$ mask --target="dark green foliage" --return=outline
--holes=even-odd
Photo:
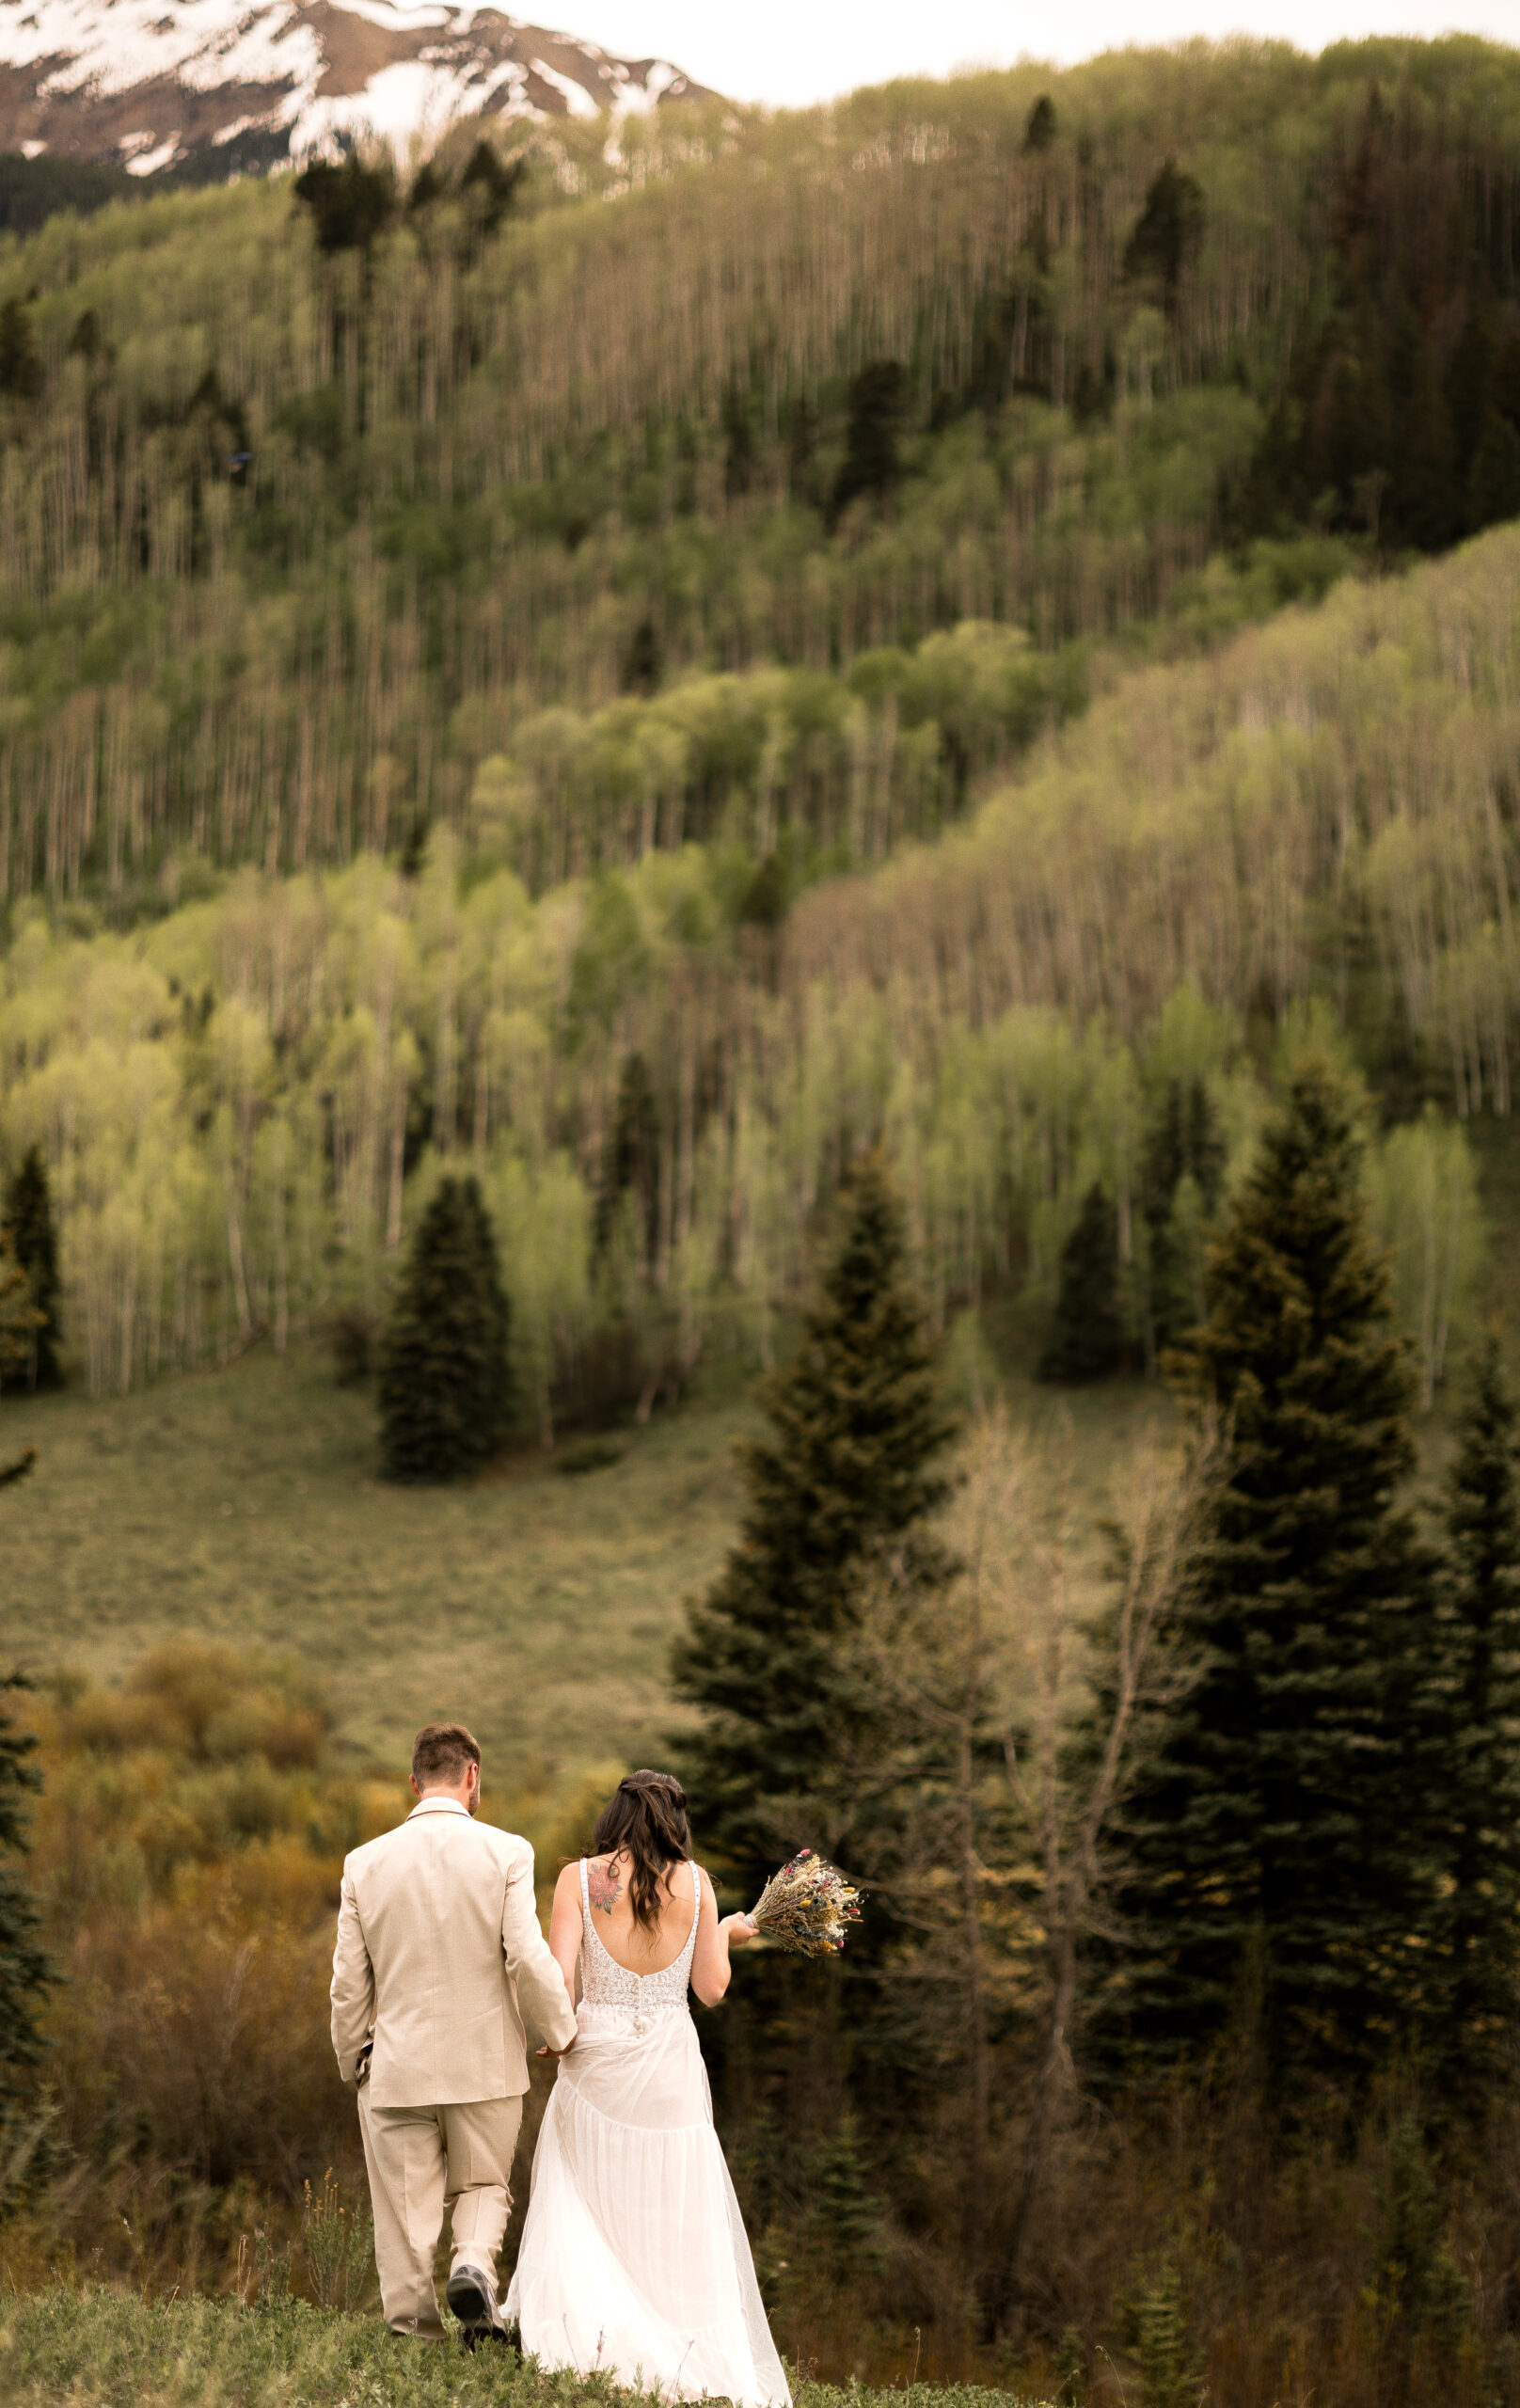
[[[0,309],[0,394],[16,401],[32,401],[41,393],[44,380],[43,366],[37,349],[27,307],[19,296],[11,296]]]
[[[28,1849],[26,1798],[41,1787],[40,1776],[31,1760],[37,1742],[17,1729],[13,1718],[0,1707],[0,2100],[8,2093],[13,2095],[40,2057],[41,2046],[35,2017],[53,1974],[38,1938],[41,1916],[18,1869]],[[24,1689],[29,1685],[15,1673],[0,1681],[0,1699]]]
[[[32,160],[17,153],[0,153],[0,231],[24,236],[37,230],[50,217],[68,210],[84,216],[113,201],[143,198],[142,182],[122,169],[92,161],[43,154]]]
[[[413,882],[420,878],[426,864],[431,831],[431,823],[425,812],[420,811],[414,815],[408,829],[398,865],[403,878]]]
[[[1476,530],[1520,516],[1520,433],[1512,420],[1494,408],[1487,412],[1472,463],[1467,488],[1467,523]]]
[[[1038,1367],[1038,1377],[1049,1382],[1084,1382],[1105,1377],[1120,1368],[1124,1353],[1124,1333],[1120,1308],[1117,1216],[1115,1206],[1097,1181],[1088,1190],[1077,1223],[1063,1250],[1058,1294],[1051,1335]]]
[[[721,419],[725,446],[724,478],[725,491],[730,498],[741,497],[750,491],[758,463],[755,435],[749,395],[735,382],[725,392]]]
[[[657,626],[652,616],[646,613],[635,626],[625,656],[621,681],[624,690],[647,696],[653,694],[659,685],[662,670],[662,649]]]
[[[1121,270],[1127,280],[1157,282],[1168,309],[1174,309],[1182,277],[1201,248],[1206,220],[1205,198],[1197,182],[1168,159],[1163,166],[1147,193],[1145,205],[1125,249]]]
[[[1468,480],[1489,406],[1494,356],[1493,337],[1483,313],[1473,311],[1468,317],[1451,356],[1445,381],[1444,396],[1452,440],[1455,476],[1462,485]]]
[[[419,168],[406,198],[406,208],[409,214],[422,213],[446,197],[448,189],[448,179],[435,160],[427,160]]]
[[[1473,1367],[1446,1497],[1447,1560],[1443,1580],[1436,1736],[1423,1787],[1443,1882],[1436,1925],[1438,1986],[1433,2006],[1444,2094],[1479,2092],[1507,2063],[1520,2004],[1520,1489],[1517,1485],[1517,1410],[1496,1336],[1489,1335]]]
[[[461,192],[470,202],[483,235],[494,235],[511,209],[527,171],[527,161],[520,155],[505,162],[490,143],[483,139],[475,144],[461,178]]]
[[[631,1196],[638,1244],[647,1265],[654,1262],[658,1237],[660,1141],[658,1120],[653,1089],[643,1054],[636,1050],[625,1058],[620,1077],[617,1102],[596,1211],[596,1242],[599,1250],[608,1244],[623,1199]]]
[[[802,2225],[807,2259],[837,2286],[856,2283],[880,2271],[885,2253],[884,2203],[869,2183],[855,2116],[847,2113],[836,2129],[816,2143],[802,2162],[804,2207]]]
[[[59,1270],[47,1170],[40,1148],[32,1146],[8,1186],[1,1224],[8,1232],[15,1257],[27,1276],[32,1306],[43,1319],[34,1332],[26,1385],[33,1389],[53,1387],[62,1383],[58,1349],[61,1338]]]
[[[1295,337],[1285,395],[1244,486],[1243,524],[1264,531],[1313,515],[1331,527],[1366,533],[1380,546],[1433,551],[1520,510],[1520,461],[1506,434],[1520,419],[1520,340],[1513,326],[1514,275],[1509,255],[1483,261],[1489,229],[1490,172],[1460,164],[1449,130],[1436,121],[1395,123],[1373,95],[1355,138],[1331,160],[1325,198],[1326,238],[1333,269],[1327,304]]]
[[[1201,1316],[1202,1232],[1217,1205],[1225,1165],[1225,1149],[1214,1109],[1203,1081],[1168,1080],[1161,1108],[1147,1133],[1140,1172],[1140,1204],[1147,1233],[1147,1290],[1151,1360],[1182,1339]]]
[[[699,1712],[699,1729],[677,1741],[696,1828],[750,1895],[794,1845],[819,1842],[814,1805],[856,1714],[839,1661],[839,1640],[853,1624],[862,1578],[891,1550],[905,1582],[942,1578],[947,1560],[922,1526],[946,1494],[932,1463],[951,1434],[938,1402],[933,1362],[907,1276],[902,1214],[881,1166],[874,1159],[857,1172],[845,1197],[845,1230],[804,1323],[797,1359],[761,1388],[769,1434],[745,1451],[749,1496],[740,1540],[706,1600],[692,1609],[673,1663],[676,1693]]]
[[[743,923],[769,929],[778,927],[785,916],[788,904],[788,881],[785,869],[776,851],[770,851],[756,867],[740,898],[738,916]]]
[[[1057,114],[1053,99],[1048,95],[1040,95],[1034,103],[1027,119],[1023,143],[1025,154],[1039,154],[1049,150],[1054,141],[1057,128]]]
[[[385,1477],[403,1481],[447,1481],[477,1468],[490,1454],[506,1427],[510,1402],[508,1354],[509,1310],[500,1281],[495,1238],[476,1179],[443,1179],[417,1230],[407,1269],[384,1334],[378,1372]]]
[[[356,153],[351,153],[340,163],[313,162],[294,180],[293,190],[297,200],[310,211],[319,249],[328,254],[346,249],[369,249],[395,216],[398,201],[394,174],[388,162],[369,166]]]
[[[1367,1229],[1354,1110],[1342,1080],[1312,1058],[1295,1070],[1208,1265],[1208,1322],[1193,1340],[1188,1368],[1195,1412],[1219,1415],[1225,1451],[1190,1567],[1182,1626],[1199,1677],[1158,1720],[1150,1771],[1130,1813],[1121,1999],[1133,2048],[1166,2059],[1206,2046],[1232,2015],[1259,2003],[1259,2048],[1268,2068],[1362,2067],[1385,2051],[1409,2016],[1412,1941],[1429,1932],[1433,1901],[1410,1810],[1432,1639],[1432,1571],[1398,1493],[1412,1468],[1408,1350],[1391,1334],[1387,1270]]]
[[[882,497],[891,491],[900,473],[899,444],[907,408],[907,376],[901,363],[890,358],[870,362],[859,372],[850,385],[846,454],[839,470],[831,500],[835,518],[858,497]]]
[[[1373,2294],[1377,2305],[1379,2399],[1393,2408],[1408,2408],[1426,2396],[1414,2388],[1412,2357],[1422,2338],[1437,2363],[1454,2367],[1471,2328],[1471,2303],[1467,2281],[1443,2229],[1443,2214],[1433,2172],[1415,2116],[1405,2114],[1398,2116],[1389,2134],[1387,2172],[1382,2192]]]

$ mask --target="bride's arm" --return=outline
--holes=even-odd
[[[582,1939],[582,1927],[578,1861],[573,1861],[560,1874],[553,1897],[549,1941],[550,1950],[560,1967],[573,2006],[576,1997],[576,1981]]]
[[[748,1917],[739,1913],[718,1919],[714,1890],[706,1874],[700,1875],[702,1897],[690,1984],[701,2003],[714,2006],[723,2000],[731,1980],[730,1946],[738,1946],[756,1937],[755,1927]]]

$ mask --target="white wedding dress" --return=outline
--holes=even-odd
[[[518,2321],[523,2350],[547,2368],[607,2371],[623,2385],[641,2385],[670,2400],[727,2398],[738,2408],[790,2408],[790,2392],[765,2315],[738,2204],[712,2120],[709,2088],[688,1998],[701,1896],[696,1866],[690,1866],[695,1910],[681,1956],[668,1969],[641,1977],[615,1962],[594,1931],[582,1860],[582,1993],[575,2048],[562,2059],[535,2152],[529,2210],[505,2314]]]

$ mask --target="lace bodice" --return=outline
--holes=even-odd
[[[691,1925],[682,1951],[670,1966],[642,1977],[613,1959],[594,1929],[590,1902],[586,1859],[580,1864],[583,1929],[582,1972],[583,2003],[598,2009],[614,2008],[630,2012],[637,2031],[644,2030],[652,2015],[686,2009],[701,1906],[700,1876],[694,1862],[690,1866],[693,1899]]]

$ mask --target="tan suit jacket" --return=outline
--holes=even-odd
[[[369,2098],[374,2108],[448,2105],[520,2096],[530,2087],[524,2016],[549,2045],[562,2051],[576,2037],[576,2020],[562,1973],[540,1930],[534,1898],[532,1848],[526,1840],[478,1821],[452,1798],[426,1798],[402,1826],[349,1854],[344,1866],[331,1989],[332,2039],[344,2083],[356,2083],[369,2043]]]

